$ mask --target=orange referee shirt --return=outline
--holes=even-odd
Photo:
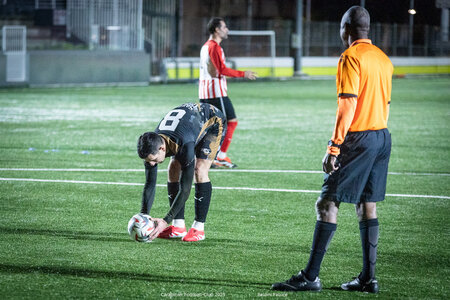
[[[359,39],[352,43],[348,49],[341,55],[338,66],[336,80],[338,99],[338,107],[337,118],[334,132],[331,140],[336,144],[342,144],[348,131],[354,131],[377,130],[387,128],[387,124],[389,113],[389,106],[391,97],[393,66],[388,57],[377,47],[373,45],[369,39]],[[339,149],[328,149],[331,154],[339,155]]]

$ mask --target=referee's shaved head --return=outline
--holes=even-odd
[[[349,8],[343,16],[341,22],[341,37],[345,45],[348,47],[348,40],[349,36],[352,40],[368,38],[368,35],[370,27],[370,16],[368,12],[364,7],[358,6],[353,6]]]

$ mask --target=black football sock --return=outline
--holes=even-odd
[[[330,223],[321,221],[317,221],[314,233],[312,246],[308,263],[306,267],[303,271],[305,275],[308,280],[314,280],[319,274],[321,263],[326,252],[337,227],[337,224]]]
[[[379,233],[379,227],[378,218],[374,219],[364,220],[359,223],[361,241],[363,256],[363,269],[359,277],[361,281],[366,282],[371,279],[375,278],[375,268],[377,257],[377,248]]]
[[[195,186],[195,221],[205,223],[210,204],[212,191],[212,187],[211,182],[207,182],[203,183],[196,183]]]
[[[173,201],[174,201],[177,194],[178,194],[179,188],[179,182],[169,182],[167,183],[168,191],[168,195],[170,207],[172,207]],[[185,207],[183,206],[178,213],[174,218],[175,219],[184,219]]]

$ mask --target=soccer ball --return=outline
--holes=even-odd
[[[154,229],[155,225],[150,216],[146,214],[140,213],[133,216],[128,223],[128,231],[131,238],[132,239],[138,242],[151,242],[149,236]]]

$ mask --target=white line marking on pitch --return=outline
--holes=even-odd
[[[0,171],[42,171],[65,172],[143,172],[145,168],[139,169],[94,169],[72,168],[66,168],[68,169],[60,168],[0,168]],[[323,171],[305,170],[264,170],[242,169],[211,169],[210,172],[225,172],[248,173],[289,173],[312,174],[323,174]],[[426,173],[404,172],[389,172],[388,175],[399,175],[422,176],[450,176],[450,173]],[[167,169],[161,169],[157,172],[167,172]]]
[[[86,181],[65,180],[43,179],[21,178],[0,178],[0,181],[16,181],[35,182],[58,183],[65,183],[88,184],[120,185],[129,186],[143,186],[142,183],[113,182]],[[213,189],[226,190],[241,190],[258,191],[281,192],[304,193],[320,193],[320,191],[308,190],[281,189],[263,188],[239,187],[214,187],[213,185]],[[444,199],[450,199],[450,196],[426,195],[419,195],[397,194],[386,194],[386,196],[391,197],[423,198]],[[157,184],[156,187],[166,187],[166,184]]]

